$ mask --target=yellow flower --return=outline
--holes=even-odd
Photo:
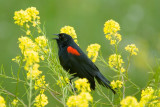
[[[121,73],[125,72],[125,70],[122,66],[120,71],[123,72]]]
[[[11,60],[14,61],[19,64],[21,59],[21,56],[17,56]]]
[[[20,41],[19,47],[21,50],[22,54],[23,54],[25,50],[30,50],[28,49],[33,50],[35,50],[33,49],[37,46],[36,45],[29,37],[23,36],[19,38],[18,37],[19,43]]]
[[[89,84],[87,79],[85,78],[81,79],[79,79],[75,81],[75,87],[80,93],[77,95],[70,96],[68,100],[67,101],[67,106],[70,107],[88,107],[89,105],[89,101],[93,101],[93,99],[89,92],[91,91],[90,88],[90,84]]]
[[[6,107],[5,101],[3,97],[1,95],[0,97],[0,107]]]
[[[40,27],[37,27],[38,33],[41,33],[42,31]]]
[[[14,106],[16,106],[18,102],[18,100],[16,99],[14,99],[11,104]]]
[[[130,55],[137,55],[138,50],[139,52],[138,48],[136,48],[135,44],[130,44],[132,45],[127,45],[125,48],[125,50],[129,52],[130,53],[132,54]]]
[[[120,30],[120,27],[118,23],[113,20],[109,20],[105,22],[104,27],[104,34],[106,35],[106,39],[110,40],[110,44],[113,45],[118,44],[122,39],[120,34],[116,32]]]
[[[28,80],[30,78],[34,79],[39,76],[42,72],[38,70],[39,66],[39,65],[35,63],[39,63],[40,59],[38,51],[37,46],[30,38],[26,37],[23,37],[22,35],[22,37],[18,39],[20,43],[19,45],[19,49],[20,48],[22,53],[24,56],[23,62],[24,61],[26,61],[26,63],[24,67],[26,71],[28,71],[27,76]]]
[[[106,35],[106,39],[111,40],[112,38],[110,34],[108,35]]]
[[[117,88],[121,88],[123,83],[122,81],[116,80],[116,82],[113,80],[111,83],[111,85],[113,89]]]
[[[39,64],[34,63],[36,64],[32,65],[31,70],[30,68],[25,66],[25,70],[29,71],[28,72],[27,75],[27,79],[31,79],[29,78],[36,79],[38,76],[39,78],[39,75],[43,72],[38,70],[39,66]]]
[[[39,11],[38,10],[37,11],[35,7],[32,7],[28,8],[26,10],[22,10],[22,8],[20,11],[16,11],[14,14],[14,17],[13,17],[15,21],[15,24],[22,26],[25,24],[26,24],[26,27],[29,28],[28,22],[30,22],[34,24],[37,23],[35,24],[40,24],[40,20],[39,22],[40,17],[37,15],[39,15]]]
[[[48,99],[46,95],[44,94],[38,94],[40,95],[36,96],[34,106],[39,107],[43,107],[47,105],[48,103]]]
[[[148,87],[144,90],[142,90],[141,96],[140,105],[146,106],[144,105],[146,104],[148,104],[146,103],[153,99],[153,95],[154,91],[152,87]]]
[[[89,58],[93,57],[92,61],[95,62],[97,58],[98,54],[98,52],[101,46],[98,44],[97,43],[89,45],[87,49],[88,55]]]
[[[70,81],[66,76],[65,78],[61,76],[57,82],[57,85],[60,87],[64,86],[64,84],[68,84]]]
[[[139,105],[136,98],[131,96],[128,96],[120,102],[121,106],[124,107],[139,107]]]
[[[112,45],[114,45],[116,42],[116,40],[111,40],[110,43]]]
[[[37,15],[39,15],[39,11],[35,9],[37,8],[33,7],[29,7],[31,8],[27,8],[26,11],[27,12],[29,16],[33,18],[33,20],[39,19],[41,18]]]
[[[111,33],[113,34],[108,34],[106,35],[106,39],[110,40],[110,44],[112,45],[117,44],[122,40],[121,35],[117,33]]]
[[[78,95],[70,96],[68,100],[67,101],[67,106],[70,107],[88,107],[89,105],[89,101],[93,102],[91,101],[93,101],[92,95],[91,97],[90,93],[86,92],[82,92]]]
[[[90,84],[89,84],[87,79],[85,78],[81,79],[79,79],[75,81],[75,88],[79,89],[78,90],[78,91],[85,92],[90,92],[91,91],[90,86]]]
[[[50,50],[46,48],[49,48],[47,47],[48,43],[48,39],[44,36],[37,36],[39,37],[35,38],[35,43],[36,41],[37,46],[34,47],[34,50],[38,51],[40,53],[48,53],[49,51]],[[41,59],[44,60],[44,56],[42,55],[41,54]]]
[[[48,41],[45,36],[40,36],[36,38],[35,37],[36,44],[37,42],[39,46],[43,48],[45,48],[47,46],[48,42]]]
[[[44,56],[42,54],[40,57],[41,60],[44,60]]]
[[[33,65],[35,63],[41,61],[39,60],[39,56],[38,52],[37,52],[33,50],[26,50],[24,53],[24,61],[26,61],[26,65],[27,67]]]
[[[27,30],[26,35],[30,35],[31,33],[31,31],[29,30]]]
[[[120,27],[118,23],[111,19],[111,20],[106,21],[104,25],[104,34],[113,33],[114,33],[120,30]]]
[[[120,34],[116,33],[115,33],[114,37],[115,35],[115,40],[116,38],[119,43],[122,39]]]
[[[28,71],[27,76],[28,80],[30,78],[34,79],[40,75],[43,72],[38,70],[39,66],[39,64],[36,64],[40,62],[40,58],[42,60],[44,60],[44,57],[42,52],[41,52],[43,48],[43,50],[46,54],[48,51],[47,46],[46,48],[48,41],[44,36],[40,36],[35,39],[35,42],[34,42],[28,37],[23,37],[22,35],[22,37],[18,39],[20,43],[19,46],[19,47],[21,50],[21,51],[24,56],[23,62],[24,60],[26,63],[24,67],[25,70]]]
[[[29,16],[27,12],[21,9],[20,11],[15,11],[14,15],[13,19],[14,17],[15,23],[16,24],[17,24],[21,26],[23,26],[24,23],[31,21],[31,17]]]
[[[27,79],[31,79],[29,78],[36,79],[42,72],[43,71],[39,71],[37,68],[37,70],[34,70],[28,71],[27,75]]]
[[[35,90],[40,89],[41,95],[44,91],[44,89],[47,85],[48,87],[48,84],[46,84],[45,77],[44,75],[38,78],[36,78],[35,83],[35,87],[34,85]]]
[[[29,28],[30,28],[29,24],[27,22],[26,27]]]
[[[78,43],[77,40],[77,36],[75,31],[73,27],[69,26],[65,26],[60,29],[60,33],[65,33],[69,35],[74,39],[75,43],[79,44]]]
[[[108,61],[110,67],[113,67],[118,68],[122,66],[122,63],[124,63],[122,58],[121,60],[121,55],[111,54],[113,55],[110,55],[109,59],[109,63]]]
[[[151,87],[148,87],[144,90],[142,90],[141,97],[143,98],[147,98],[147,99],[153,95],[154,91],[155,90]]]

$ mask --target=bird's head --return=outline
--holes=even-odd
[[[53,34],[59,37],[57,38],[52,38],[55,39],[57,42],[58,46],[63,46],[61,47],[67,46],[71,43],[74,42],[74,41],[70,35],[64,33],[61,33],[57,34]]]

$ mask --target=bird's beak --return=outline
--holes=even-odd
[[[58,38],[53,38],[51,39],[58,40],[59,38],[59,34],[52,34],[58,36]]]

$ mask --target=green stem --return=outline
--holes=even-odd
[[[128,76],[128,71],[130,63],[131,56],[131,52],[128,58],[128,62],[125,74],[126,76],[127,78]]]
[[[122,74],[124,78],[132,84],[138,89],[141,89],[129,79],[123,74]]]
[[[45,33],[44,33],[39,25],[39,24],[36,23],[36,25],[37,25],[39,30],[41,31],[42,35],[46,36],[45,35]]]
[[[125,80],[122,74],[120,64],[119,66],[119,62],[118,53],[117,44],[115,44],[115,49],[117,57],[117,62],[118,66],[117,64],[118,70],[119,72],[118,73],[119,81],[121,77],[123,84],[123,91],[122,94],[124,99],[125,97]]]
[[[125,80],[122,74],[123,87],[123,100],[125,97]]]
[[[65,103],[64,103],[59,99],[58,99],[52,91],[49,90],[51,89],[47,89],[47,90],[52,96],[54,98],[60,103],[65,106],[66,106]]]
[[[98,55],[98,57],[100,60],[102,62],[108,67],[112,70],[118,73],[119,71],[117,69],[110,67],[108,63],[102,58],[102,56],[99,57]]]
[[[8,79],[17,80],[17,78],[12,77],[4,75],[5,74],[0,73],[0,76]],[[25,83],[25,81],[19,79],[19,82],[21,82]]]
[[[115,51],[117,55],[118,53],[117,44],[115,44]]]
[[[29,97],[28,102],[29,100],[28,104],[29,102],[28,107],[31,107],[32,103],[32,69],[30,73],[30,77],[29,90]]]
[[[16,98],[24,107],[28,107],[27,106],[23,101],[24,100],[22,100],[15,95],[8,91],[3,89],[0,89],[0,91],[1,91],[7,94],[8,95],[15,97],[16,97]]]
[[[108,100],[112,107],[114,107],[113,103],[112,102],[108,97],[109,96],[106,96],[100,88],[101,87],[97,84],[98,89],[101,93],[101,95],[102,95]]]
[[[16,98],[18,95],[18,86],[19,80],[19,76],[23,62],[23,58],[22,56],[18,70],[17,77],[16,89],[15,94],[16,92]]]

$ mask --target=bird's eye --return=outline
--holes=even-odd
[[[67,41],[67,39],[64,34],[63,36],[62,34],[61,39],[64,39],[62,40]]]
[[[64,35],[60,35],[59,38],[62,39],[64,38]]]

